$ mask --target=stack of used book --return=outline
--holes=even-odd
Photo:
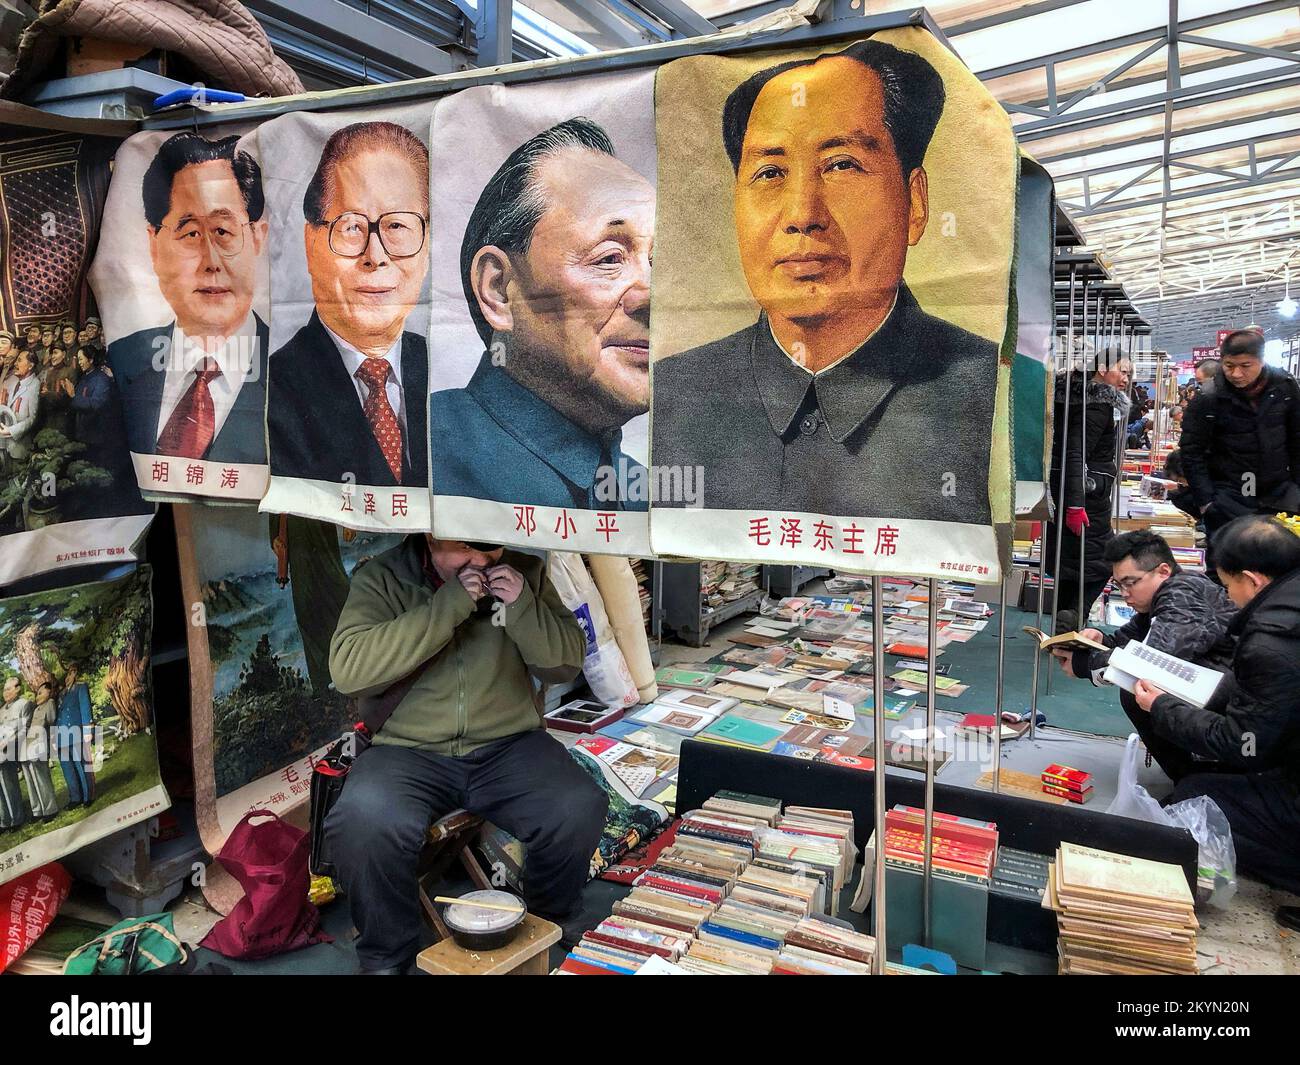
[[[651,631],[652,594],[650,584],[651,564],[640,558],[632,558],[630,562],[632,572],[638,586],[638,598],[644,627],[648,635],[653,638]]]
[[[829,921],[837,890],[851,870],[854,854],[851,812],[807,807],[782,808],[778,799],[735,792],[720,792],[683,817],[673,841],[637,879],[631,892],[613,905],[613,914],[576,945],[557,971],[568,974],[630,973],[654,957],[697,974],[840,974],[869,972],[875,946],[874,938]]]
[[[1071,803],[1084,804],[1091,798],[1093,787],[1090,773],[1071,767],[1053,763],[1041,772],[1042,789],[1045,793],[1068,799]]]
[[[700,564],[700,588],[702,608],[705,614],[744,597],[756,591],[759,586],[760,567],[756,564],[730,563],[715,561],[705,561]]]
[[[1116,974],[1123,975],[1170,974],[1196,975],[1197,922],[1193,898],[1185,875],[1178,866],[1090,848],[1062,842],[1051,865],[1042,905],[1057,913],[1059,970],[1063,974]]]
[[[934,811],[932,853],[931,942],[934,947],[947,953],[960,965],[978,969],[984,968],[989,889],[998,850],[997,824]],[[887,811],[885,844],[887,925],[892,947],[900,950],[904,944],[923,942],[924,810],[900,805]],[[872,900],[875,835],[870,840],[851,909],[863,913]]]
[[[1045,856],[1000,845],[989,889],[996,893],[1035,903],[1042,903],[1049,873],[1050,860]]]
[[[933,817],[932,869],[935,873],[987,884],[995,863],[998,846],[998,832],[995,824],[935,811]],[[919,808],[897,805],[886,813],[886,844],[885,853],[887,866],[909,871],[921,872],[924,862],[924,811]]]

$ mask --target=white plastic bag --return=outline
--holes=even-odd
[[[1129,736],[1120,770],[1116,797],[1107,809],[1107,813],[1138,819],[1159,824],[1173,824],[1166,811],[1137,781],[1137,772],[1141,745],[1139,736],[1134,733]]]
[[[638,691],[608,620],[602,599],[579,554],[551,551],[549,555],[549,576],[565,606],[571,610],[583,628],[586,639],[583,672],[595,698],[610,707],[625,708],[636,704],[639,700]]]
[[[1170,805],[1162,811],[1176,824],[1187,829],[1198,841],[1198,879],[1209,891],[1207,904],[1225,910],[1238,889],[1235,875],[1236,859],[1230,825],[1225,815],[1210,796],[1200,795]]]
[[[1209,796],[1196,796],[1163,808],[1136,780],[1141,746],[1139,736],[1135,733],[1129,737],[1120,771],[1116,797],[1106,812],[1189,830],[1198,845],[1198,881],[1204,885],[1213,885],[1203,900],[1218,908],[1225,908],[1236,892],[1235,850],[1227,817]]]

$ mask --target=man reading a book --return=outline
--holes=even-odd
[[[1197,708],[1141,680],[1134,691],[1138,708],[1149,717],[1148,729],[1158,740],[1205,761],[1176,781],[1175,802],[1201,795],[1210,796],[1228,818],[1240,867],[1273,887],[1300,894],[1300,538],[1273,516],[1245,515],[1222,527],[1213,544],[1219,576],[1239,610],[1228,629],[1237,638],[1230,669],[1205,707]]]
[[[1226,634],[1236,609],[1222,588],[1201,574],[1182,570],[1165,539],[1147,529],[1115,535],[1106,545],[1105,555],[1124,600],[1135,612],[1133,618],[1110,635],[1089,627],[1080,634],[1108,647],[1103,651],[1053,651],[1067,675],[1101,684],[1112,649],[1136,640],[1154,649],[1215,669],[1225,669],[1231,658],[1232,639]],[[1140,709],[1132,693],[1121,692],[1120,702],[1131,723],[1160,767],[1175,781],[1193,770],[1193,759],[1186,749],[1154,733],[1150,715]]]
[[[377,725],[373,743],[356,756],[341,796],[325,820],[325,831],[358,930],[357,957],[364,973],[397,975],[407,971],[419,946],[417,864],[432,822],[459,808],[481,815],[525,844],[526,899],[533,911],[563,924],[578,900],[607,817],[608,797],[561,745],[542,730],[530,674],[550,681],[574,677],[583,662],[584,631],[549,581],[543,560],[492,545],[440,540],[419,533],[357,568],[330,647],[330,672],[338,692],[356,698],[363,717]]]

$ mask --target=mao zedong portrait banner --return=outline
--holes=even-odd
[[[837,49],[740,58],[693,56],[661,67],[656,85],[660,197],[654,274],[652,458],[655,468],[702,467],[702,515],[674,499],[653,499],[652,546],[658,554],[835,566],[847,569],[997,580],[999,553],[996,527],[1010,521],[1010,459],[1006,437],[1009,376],[998,355],[1006,333],[1018,157],[1008,118],[968,70],[925,31],[906,28]]]
[[[100,235],[112,157],[121,141],[112,138],[15,126],[0,126],[0,587],[48,571],[98,563],[131,561],[154,512],[136,487],[123,424],[120,391],[104,360],[104,337],[88,274]]]
[[[272,319],[267,422],[271,482],[260,508],[372,531],[429,529],[427,402],[428,398],[428,276],[430,247],[428,134],[432,104],[419,106],[345,115],[290,114],[270,121],[258,130],[270,218]]]
[[[258,500],[266,489],[265,409],[268,343],[267,224],[262,177],[252,133],[207,130],[135,134],[118,152],[101,247],[91,276],[104,308],[109,362],[123,401],[128,438],[139,486],[150,498],[194,497],[232,502]]]
[[[430,146],[438,161],[432,180],[432,286],[430,444],[434,531],[440,536],[547,549],[640,555],[647,553],[650,275],[655,206],[653,70],[525,85],[473,87],[441,101],[434,112]]]

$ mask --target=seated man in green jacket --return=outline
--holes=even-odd
[[[370,746],[358,755],[325,827],[359,936],[356,951],[364,973],[400,974],[408,969],[420,944],[416,865],[430,822],[459,807],[480,814],[526,844],[526,898],[532,912],[562,923],[578,902],[607,815],[607,797],[559,743],[543,732],[529,670],[552,680],[575,675],[584,658],[585,634],[549,581],[541,558],[486,545],[439,540],[417,534],[357,569],[330,648],[330,673],[339,692],[360,698],[379,695],[404,680],[410,685]]]

